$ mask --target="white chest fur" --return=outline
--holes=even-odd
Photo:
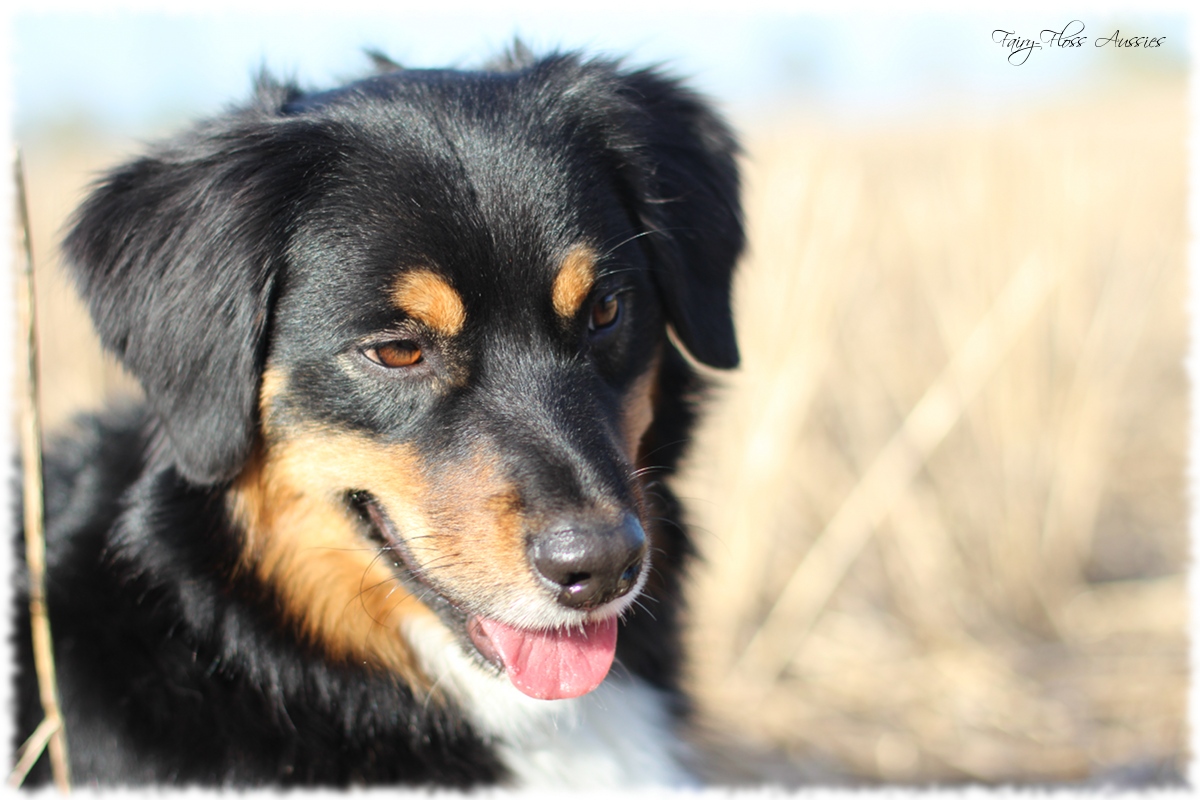
[[[516,788],[566,788],[585,789],[627,786],[696,787],[699,783],[681,765],[684,746],[673,733],[662,694],[631,675],[622,675],[619,664],[599,688],[585,696],[568,700],[546,701],[526,697],[505,680],[486,673],[462,653],[452,635],[435,621],[420,619],[410,622],[404,633],[437,686],[457,701],[480,732],[491,739],[514,776]]]

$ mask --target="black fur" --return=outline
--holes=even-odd
[[[621,628],[617,657],[625,669],[675,696],[680,714],[679,592],[690,549],[677,501],[665,484],[682,453],[702,383],[665,334],[668,324],[697,361],[725,369],[738,363],[728,289],[742,240],[734,140],[722,122],[695,96],[662,74],[564,54],[536,61],[519,53],[486,72],[392,71],[328,92],[306,94],[263,78],[253,103],[200,125],[104,177],[78,212],[64,246],[69,265],[103,341],[145,388],[146,404],[85,420],[51,450],[46,462],[50,610],[74,776],[81,783],[301,784],[424,783],[464,787],[503,781],[506,773],[489,742],[451,704],[423,703],[394,674],[335,660],[285,622],[274,591],[237,566],[241,536],[224,497],[260,441],[259,382],[268,359],[287,366],[292,383],[279,417],[290,424],[308,420],[390,441],[414,441],[431,459],[462,446],[455,430],[477,430],[504,444],[499,462],[508,473],[544,486],[547,499],[602,493],[626,497],[624,468],[605,451],[606,416],[660,347],[654,422],[643,442],[645,505],[656,553],[645,597]],[[398,265],[430,260],[451,265],[475,326],[464,355],[431,341],[429,351],[470,378],[457,400],[434,400],[423,388],[368,389],[353,370],[331,368],[352,338],[391,324],[380,298]],[[527,300],[543,277],[536,267],[582,234],[605,238],[639,297],[627,335],[583,363]],[[17,597],[19,740],[40,721],[22,596]],[[544,424],[554,429],[534,444],[510,431]],[[588,478],[574,489],[562,488],[566,472]],[[44,757],[30,779],[47,779]]]

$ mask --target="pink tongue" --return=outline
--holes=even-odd
[[[495,655],[503,665],[510,680],[517,689],[529,696],[541,699],[562,699],[580,696],[596,688],[606,676],[614,659],[617,635],[616,618],[584,624],[583,629],[537,631],[516,628],[494,620],[477,618],[478,625],[487,641],[481,641],[473,630],[473,638],[485,655]]]

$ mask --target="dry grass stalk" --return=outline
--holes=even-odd
[[[45,718],[22,749],[22,754],[10,778],[10,786],[19,786],[42,752],[48,745],[54,782],[61,792],[69,793],[70,785],[66,735],[59,709],[52,640],[45,596],[45,552],[39,390],[36,299],[36,289],[22,159],[18,153],[14,159],[17,204],[20,216],[20,240],[24,256],[23,285],[20,300],[21,329],[25,332],[27,373],[21,427],[25,548],[29,587],[29,606],[34,657],[41,702]]]
[[[796,657],[810,627],[874,531],[882,523],[917,472],[961,416],[963,409],[973,398],[1032,319],[1057,281],[1057,270],[1032,256],[1011,280],[1000,297],[906,417],[806,553],[732,669],[738,682],[760,690],[750,701],[750,710],[757,710],[790,661]]]

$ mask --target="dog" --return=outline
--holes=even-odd
[[[682,733],[691,711],[681,685],[681,582],[693,548],[668,480],[682,455],[707,383],[697,364],[727,370],[739,362],[729,292],[743,241],[735,136],[705,100],[664,72],[569,52],[535,58],[519,48],[476,71],[402,69],[389,62],[356,83],[311,93],[263,74],[249,103],[198,124],[101,177],[68,225],[62,251],[103,344],[141,384],[145,399],[82,420],[45,457],[48,604],[73,781],[80,784],[541,786],[695,785]],[[17,602],[18,742],[41,721],[23,588]],[[44,755],[29,782],[49,779]]]

